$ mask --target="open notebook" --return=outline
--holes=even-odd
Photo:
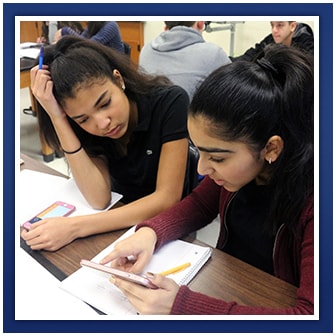
[[[119,289],[109,282],[110,275],[102,272],[84,267],[82,267],[60,283],[61,288],[65,290],[103,312],[110,315],[135,315],[136,311]],[[212,249],[209,247],[205,247],[180,240],[176,240],[163,245],[160,249],[155,252],[149,264],[145,267],[144,274],[148,271],[155,273],[159,273],[185,263],[190,262],[190,266],[182,271],[174,274],[166,275],[176,281],[180,285],[187,285],[211,256]],[[98,262],[112,250],[115,242],[92,259],[92,261]],[[117,240],[123,239],[135,232],[133,227]]]

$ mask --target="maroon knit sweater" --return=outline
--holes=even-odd
[[[297,286],[297,298],[295,306],[288,308],[275,308],[246,306],[240,305],[235,302],[228,302],[191,291],[187,286],[181,286],[175,300],[170,314],[180,314],[191,315],[204,314],[208,315],[213,314],[259,315],[300,314],[313,314],[314,310],[314,213],[312,196],[301,215],[298,225],[299,234],[291,246],[288,246],[288,234],[286,224],[279,229],[276,237],[273,260],[275,275],[280,278]],[[206,177],[198,187],[187,197],[176,205],[157,216],[138,225],[137,229],[143,226],[148,226],[154,229],[158,238],[156,248],[169,241],[177,239],[210,223],[219,213],[222,221],[226,207],[233,194],[213,182],[210,178]],[[226,231],[222,224],[217,245],[219,248],[225,239]]]

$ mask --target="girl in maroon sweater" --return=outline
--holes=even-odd
[[[199,87],[191,104],[188,119],[188,127],[192,141],[199,150],[200,156],[198,167],[199,173],[206,176],[194,192],[175,206],[157,216],[138,225],[134,235],[116,244],[115,249],[101,261],[138,273],[143,269],[155,250],[163,244],[207,225],[220,213],[221,229],[217,244],[218,248],[248,263],[297,286],[297,298],[295,306],[288,308],[278,308],[243,306],[233,302],[227,302],[191,291],[187,286],[178,286],[174,281],[157,274],[147,276],[158,286],[159,290],[150,290],[119,279],[110,280],[121,289],[140,314],[314,314],[314,219],[313,208],[314,179],[313,168],[313,106],[314,86],[312,58],[296,49],[282,45],[274,45],[266,48],[264,57],[253,63],[242,61],[223,66],[212,73]],[[129,254],[136,257],[131,263],[127,263]]]

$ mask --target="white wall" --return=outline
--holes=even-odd
[[[271,32],[270,21],[244,21],[246,22],[236,24],[236,29],[234,41],[234,56],[238,56],[244,53],[248,48],[252,47],[259,42]],[[229,56],[230,50],[230,40],[231,34],[230,30],[224,30],[222,31],[217,31],[209,33],[203,31],[203,38],[207,41],[220,45],[226,52]],[[145,43],[149,42],[164,30],[164,21],[146,21],[144,25],[144,37]],[[309,24],[314,31],[314,21],[299,21]],[[211,27],[222,27],[225,25],[217,24],[211,24]]]

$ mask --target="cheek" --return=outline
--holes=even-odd
[[[91,118],[91,120],[84,123],[80,125],[79,126],[86,132],[93,135],[100,136],[101,136],[100,132],[98,131],[94,121]]]
[[[224,168],[223,168],[221,172],[224,179],[233,184],[236,184],[240,186],[244,185],[255,179],[260,172],[262,168],[262,163],[256,161],[250,158],[251,159],[246,159],[238,160]]]
[[[120,120],[123,120],[128,119],[130,106],[126,96],[124,97],[119,97],[121,98],[113,102],[109,109],[109,115]]]

